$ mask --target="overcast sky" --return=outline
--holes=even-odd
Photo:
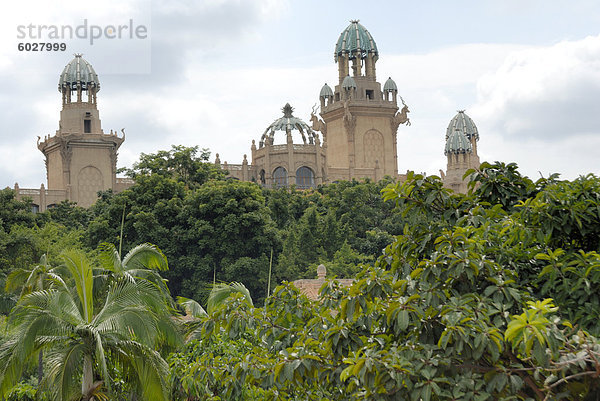
[[[228,163],[241,163],[244,153],[250,157],[251,139],[258,140],[266,127],[282,114],[280,110],[287,101],[295,108],[295,115],[307,121],[323,84],[336,85],[338,68],[333,59],[334,44],[351,19],[359,19],[374,37],[380,53],[376,74],[381,84],[391,75],[410,109],[411,127],[400,126],[398,133],[399,169],[437,174],[447,166],[443,153],[445,129],[457,110],[464,108],[480,129],[479,151],[481,160],[516,162],[523,173],[533,178],[556,172],[569,179],[588,173],[600,174],[600,2],[596,0],[401,1],[297,0],[97,1],[90,4],[79,1],[22,1],[3,4],[0,27],[0,186],[38,187],[46,181],[43,155],[36,148],[36,138],[56,132],[62,100],[57,89],[58,75],[77,51],[94,66],[102,86],[97,98],[104,132],[125,128],[126,140],[120,149],[118,167],[129,167],[141,153],[155,152],[177,144],[207,148]],[[101,27],[124,24],[142,25],[148,29],[145,38],[98,39],[90,46],[89,39],[51,40],[66,43],[67,51],[35,52],[17,51],[18,43],[38,41],[18,37],[18,26],[81,26],[84,22]]]

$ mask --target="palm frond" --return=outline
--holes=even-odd
[[[100,244],[99,249],[99,254],[98,258],[100,262],[101,267],[106,270],[110,271],[118,275],[122,274],[123,270],[123,265],[121,262],[118,251],[112,243],[104,243]]]
[[[93,332],[94,336],[96,349],[95,350],[96,356],[96,360],[97,360],[102,372],[102,376],[106,384],[109,391],[111,387],[110,383],[111,383],[110,377],[108,371],[102,337],[98,331],[94,330]]]
[[[163,271],[168,270],[168,264],[167,259],[160,249],[154,245],[148,243],[144,243],[135,247],[127,253],[127,254],[124,258],[122,263],[125,269],[145,269]]]
[[[221,306],[226,299],[233,294],[240,294],[250,306],[254,306],[252,300],[249,290],[241,283],[237,282],[233,282],[229,284],[223,283],[218,283],[214,285],[209,295],[207,302],[207,310],[209,314]]]
[[[47,291],[40,291],[28,295],[23,300],[32,302],[30,306],[19,303],[13,312],[9,321],[10,327],[10,338],[0,346],[0,398],[5,396],[7,390],[15,384],[19,379],[28,362],[32,360],[40,350],[64,342],[67,334],[73,331],[71,327],[51,314],[45,312],[43,308],[38,308],[57,294]]]
[[[47,373],[42,384],[42,388],[48,393],[52,395],[54,400],[67,400],[71,399],[77,394],[81,394],[81,390],[77,384],[77,381],[73,379],[79,376],[81,368],[81,360],[87,348],[83,344],[76,342],[70,342],[61,347],[54,348],[46,354],[46,361]]]
[[[17,268],[10,272],[6,278],[5,289],[6,293],[14,293],[19,292],[27,281],[31,272],[29,270],[21,268]]]
[[[103,307],[93,319],[92,323],[102,334],[122,332],[126,327],[128,335],[133,335],[145,344],[153,344],[158,334],[157,319],[156,314],[151,312],[163,305],[160,292],[150,283],[142,281],[133,281],[121,280],[111,286]]]
[[[157,325],[159,337],[158,338],[160,348],[164,354],[166,350],[168,352],[169,350],[173,351],[183,343],[183,336],[181,331],[175,320],[169,315],[160,315],[158,318]]]
[[[141,394],[142,399],[150,401],[165,401],[169,399],[170,385],[167,379],[169,376],[169,368],[167,362],[161,357],[159,353],[135,341],[124,341],[116,345],[121,351],[122,362],[130,366],[137,377],[138,390]]]
[[[206,310],[196,301],[192,299],[179,296],[177,298],[177,302],[184,310],[186,314],[190,316],[195,318],[199,318],[207,316]]]
[[[19,380],[22,374],[24,363],[24,359],[17,352],[20,344],[18,338],[11,338],[0,345],[0,399],[4,399],[8,392]]]
[[[71,250],[69,251],[64,251],[61,255],[65,265],[74,280],[75,285],[83,311],[82,315],[88,323],[93,319],[93,271],[91,265],[83,252]]]

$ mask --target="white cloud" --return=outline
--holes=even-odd
[[[208,148],[230,163],[240,163],[244,153],[249,154],[252,139],[258,140],[267,125],[280,116],[280,109],[287,101],[295,107],[295,115],[307,121],[324,81],[333,87],[337,80],[337,66],[331,59],[332,43],[346,22],[330,21],[340,26],[331,37],[322,38],[323,26],[290,21],[289,10],[298,4],[283,1],[206,0],[152,1],[152,75],[107,74],[107,63],[118,67],[122,61],[98,46],[95,53],[86,56],[99,74],[103,89],[98,96],[103,130],[126,128],[127,138],[120,151],[119,166],[128,166],[138,158],[140,152],[150,153],[178,144]],[[600,114],[595,111],[600,95],[600,35],[577,41],[563,42],[544,47],[515,44],[476,43],[439,47],[426,53],[398,54],[383,53],[377,64],[377,76],[382,85],[389,75],[396,81],[400,93],[410,108],[411,127],[401,126],[398,134],[399,172],[407,169],[434,174],[444,168],[443,143],[446,126],[458,109],[465,109],[478,125],[481,135],[479,150],[483,160],[517,161],[527,175],[535,176],[538,172],[561,171],[572,176],[593,170],[598,158],[591,149],[598,149]],[[44,59],[14,52],[13,43],[5,41],[0,44],[0,109],[4,110],[1,156],[20,155],[13,162],[0,165],[0,184],[15,182],[36,187],[45,179],[43,159],[35,146],[35,136],[53,133],[58,125],[60,101],[56,86],[59,73],[70,57],[71,52],[49,55]],[[68,3],[60,7],[41,1],[28,15],[25,1],[0,16],[0,30],[9,29],[6,38],[14,37],[15,23],[80,20],[83,2]],[[136,7],[148,1],[125,2],[128,8],[122,8],[116,3],[91,11],[101,21],[109,17],[138,13]],[[275,38],[269,27],[286,25]]]
[[[600,115],[597,111],[600,94],[600,35],[588,37],[578,41],[564,41],[552,46],[531,48],[512,53],[496,71],[481,78],[478,83],[478,104],[473,109],[474,113],[492,129],[504,135],[522,138],[542,137],[549,141],[580,134],[600,135]]]
[[[576,41],[563,41],[546,47],[530,47],[510,53],[496,70],[480,77],[477,84],[477,104],[470,109],[470,116],[476,121],[481,135],[480,152],[483,160],[493,161],[497,160],[517,162],[522,172],[534,178],[539,178],[538,170],[546,176],[557,171],[566,179],[591,172],[599,173],[597,150],[600,143],[600,114],[597,110],[600,97],[600,34]]]

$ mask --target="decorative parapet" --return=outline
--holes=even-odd
[[[14,188],[16,199],[21,200],[25,198],[31,199],[33,210],[42,212],[46,210],[50,207],[68,199],[68,195],[67,190],[46,190],[43,184],[38,188],[33,189],[31,188],[20,188],[16,183]]]
[[[239,164],[227,164],[224,168],[229,171],[240,171],[243,169],[243,165]]]

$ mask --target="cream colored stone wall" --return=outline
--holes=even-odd
[[[57,147],[51,151],[47,155],[47,165],[51,167],[47,169],[47,184],[49,189],[65,189],[66,185],[64,181],[62,157],[60,153],[60,149]]]
[[[60,115],[59,130],[62,134],[75,133],[84,133],[84,120],[86,119],[90,120],[91,134],[98,134],[102,132],[100,119],[98,110],[94,104],[86,102],[82,102],[80,103],[70,103],[63,105]]]
[[[73,145],[73,154],[70,168],[71,174],[71,182],[72,200],[76,202],[83,207],[88,207],[92,205],[97,198],[97,192],[103,190],[112,189],[112,170],[110,162],[110,151],[102,146],[98,146],[92,143],[86,144],[82,144],[78,143]]]
[[[479,157],[474,151],[474,153],[447,154],[447,168],[444,178],[443,176],[444,187],[451,189],[455,192],[464,193],[468,193],[468,179],[462,179],[467,170],[472,168],[475,169],[479,168],[480,164]]]

